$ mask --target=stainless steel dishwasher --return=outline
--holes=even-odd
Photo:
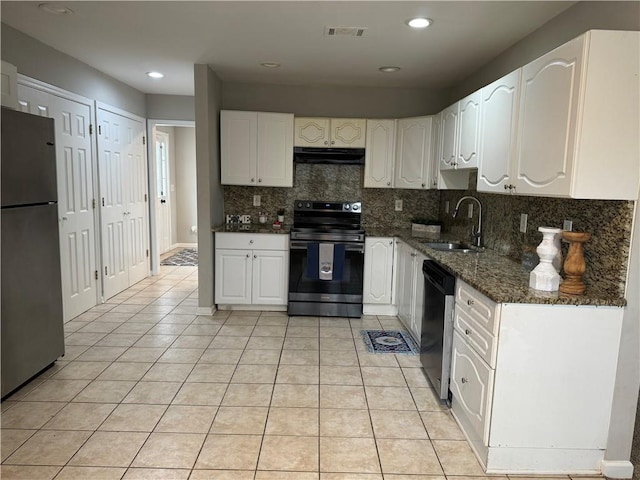
[[[435,261],[428,259],[423,262],[424,286],[424,302],[422,316],[421,345],[420,360],[428,378],[442,401],[449,403],[449,385],[453,329],[453,318],[455,283],[455,277],[444,269]]]

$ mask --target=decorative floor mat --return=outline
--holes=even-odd
[[[198,266],[198,258],[197,249],[185,248],[179,252],[161,261],[160,265],[173,266]]]
[[[416,354],[419,354],[419,348],[411,336],[406,332],[398,330],[362,330],[361,333],[363,340],[369,352],[378,353]]]

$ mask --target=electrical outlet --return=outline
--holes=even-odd
[[[568,231],[572,231],[572,220],[568,220],[568,219],[563,221],[563,230]]]
[[[520,226],[519,231],[523,233],[526,233],[527,231],[527,226],[528,214],[522,213],[520,215]]]
[[[468,206],[468,218],[473,218],[473,204],[470,203]]]
[[[447,199],[447,201],[445,201],[445,213],[449,213],[450,211],[450,203]]]
[[[261,196],[259,195],[254,195],[253,198],[253,206],[261,206]]]
[[[403,200],[401,199],[397,199],[399,200],[395,200],[395,211],[402,211],[403,209]]]

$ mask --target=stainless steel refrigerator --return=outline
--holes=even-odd
[[[54,121],[51,119],[2,108],[0,141],[1,145],[0,170],[1,183],[0,264],[1,301],[0,308],[1,340],[1,397],[3,398],[64,355],[64,340],[58,218]]]

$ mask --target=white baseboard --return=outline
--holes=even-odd
[[[177,248],[197,248],[197,243],[176,243],[172,245],[170,250]]]
[[[227,305],[219,304],[217,309],[228,311],[228,310],[261,311],[287,311],[287,305]]]
[[[397,316],[398,311],[397,306],[393,305],[375,304],[363,304],[363,314],[366,315],[394,316]]]
[[[214,314],[217,311],[215,306],[210,306],[212,307],[197,307],[197,315],[209,316]]]
[[[634,470],[633,464],[629,461],[618,461],[602,460],[602,474],[609,478],[624,479],[628,479],[632,478]]]

